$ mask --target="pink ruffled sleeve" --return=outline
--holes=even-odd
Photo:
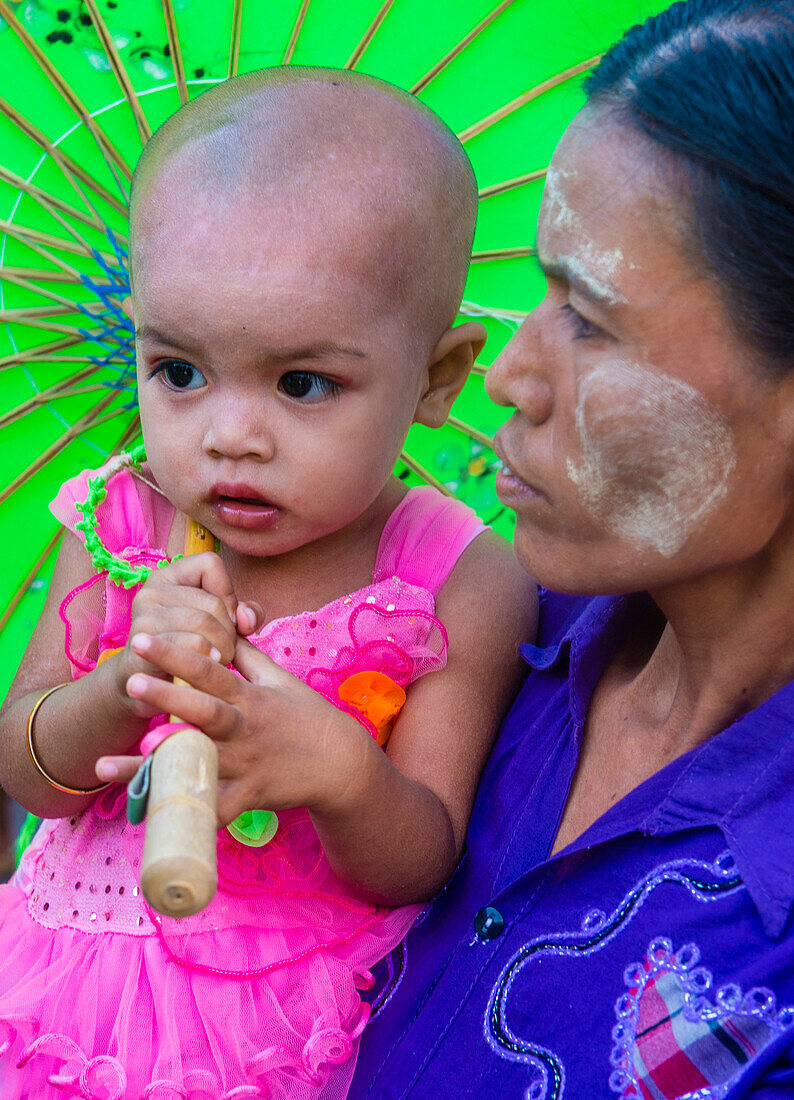
[[[98,532],[104,544],[112,553],[123,555],[127,549],[148,550],[163,555],[174,514],[173,506],[161,495],[123,469],[108,481],[105,500],[96,508]],[[65,482],[50,506],[50,510],[61,523],[85,542],[85,535],[75,528],[82,516],[75,506],[88,498],[88,480],[104,473],[105,466],[94,470],[88,470]]]
[[[388,520],[382,535],[376,565],[375,582],[395,574],[410,584],[424,587],[435,596],[440,591],[462,553],[476,537],[487,529],[473,510],[456,499],[445,497],[432,487],[417,487],[410,490]]]
[[[96,507],[97,531],[105,547],[113,554],[138,564],[154,564],[165,556],[165,548],[174,513],[173,507],[164,497],[124,470],[108,480],[105,499]],[[138,589],[126,589],[108,581],[105,573],[98,574],[71,591],[61,605],[60,614],[65,630],[65,651],[71,665],[73,677],[78,678],[94,668],[101,652],[124,644],[129,627],[131,603]],[[104,468],[84,472],[65,482],[49,507],[55,517],[85,544],[85,534],[76,527],[83,517],[76,505],[85,501],[89,493],[88,480],[102,473]]]

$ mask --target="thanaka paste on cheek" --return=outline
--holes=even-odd
[[[667,558],[676,553],[727,491],[729,476],[736,463],[731,429],[701,393],[686,383],[651,367],[621,359],[599,364],[581,379],[578,389],[575,423],[581,449],[580,460],[567,459],[567,473],[580,492],[580,500],[591,515],[633,546],[655,550]]]

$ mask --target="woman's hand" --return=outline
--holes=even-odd
[[[127,681],[127,693],[152,714],[167,712],[199,728],[217,743],[219,758],[218,819],[224,826],[244,811],[257,808],[274,810],[303,806],[325,813],[341,812],[354,804],[359,783],[366,781],[367,768],[380,751],[367,731],[357,722],[241,638],[237,640],[233,656],[243,678],[191,645],[164,633],[131,635],[129,646],[142,665]],[[102,757],[97,763],[97,776],[125,782],[132,777],[140,761],[139,757]],[[184,680],[184,685],[171,682],[171,676]]]
[[[169,674],[131,646],[131,639],[139,634],[166,639],[183,648],[208,656],[225,665],[231,662],[238,635],[252,633],[263,617],[258,605],[239,603],[223,563],[217,553],[208,552],[180,559],[162,568],[155,569],[135,598],[132,606],[131,627],[126,645],[116,660],[116,685],[127,706],[138,716],[149,718],[161,712],[162,708],[153,709],[146,700],[130,695],[126,687],[131,676],[144,673],[151,677],[164,678]]]

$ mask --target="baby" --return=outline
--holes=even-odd
[[[148,143],[135,174],[131,204],[131,271],[141,417],[147,460],[143,478],[105,469],[107,496],[96,510],[97,534],[126,563],[152,565],[181,553],[190,520],[212,531],[220,550],[170,562],[133,589],[120,588],[92,570],[76,505],[88,497],[87,472],[64,485],[52,508],[67,528],[46,606],[0,720],[0,780],[11,795],[45,819],[12,884],[0,890],[4,953],[0,965],[0,1092],[5,1099],[73,1094],[94,1097],[344,1097],[368,1010],[358,991],[371,983],[370,967],[402,939],[423,903],[444,884],[461,854],[475,788],[499,722],[519,683],[518,645],[532,619],[534,592],[508,547],[462,505],[426,488],[409,490],[391,474],[411,423],[441,427],[485,338],[479,323],[452,327],[463,292],[477,206],[471,166],[452,132],[412,97],[374,79],[346,72],[289,68],[248,74],[220,84],[179,111]],[[219,894],[204,914],[178,922],[162,919],[146,907],[136,882],[144,828],[126,825],[123,785],[138,766],[137,745],[164,712],[199,727],[218,744],[220,827],[254,808],[278,810],[279,829],[269,845],[252,849],[219,832]],[[406,698],[384,751],[373,735],[389,733],[346,701],[345,686],[361,672],[377,674]]]

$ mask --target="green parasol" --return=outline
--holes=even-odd
[[[482,318],[490,333],[484,361],[489,363],[543,292],[544,280],[533,258],[534,229],[546,164],[563,128],[581,104],[580,79],[600,54],[625,28],[667,5],[659,0],[518,0],[413,0],[206,0],[0,0],[0,527],[0,699],[4,695],[43,602],[61,530],[46,508],[63,479],[137,441],[132,329],[119,307],[128,287],[126,261],[127,199],[132,167],[152,130],[189,98],[236,73],[278,64],[329,65],[363,70],[414,92],[457,131],[474,164],[481,187],[479,223],[462,316]],[[462,498],[509,537],[512,524],[493,494],[494,457],[488,442],[504,415],[483,396],[483,367],[478,367],[456,405],[449,426],[435,433],[416,426],[410,436],[397,473],[411,483],[424,480]]]

